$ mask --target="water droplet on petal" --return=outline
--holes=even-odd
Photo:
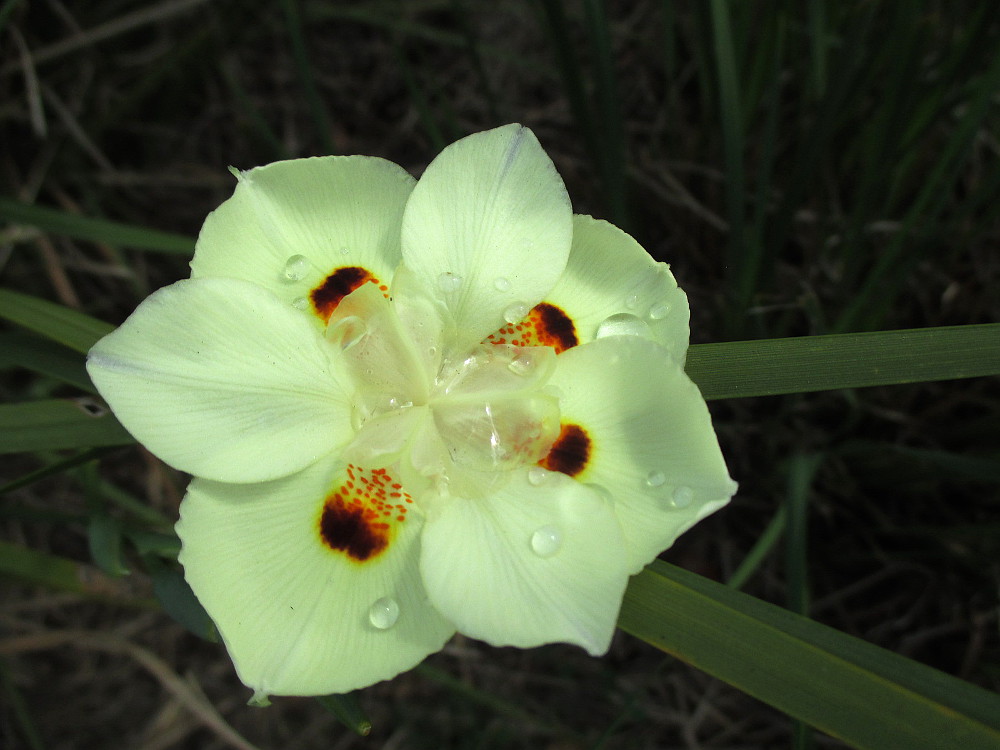
[[[301,310],[306,310],[309,306],[309,300],[305,297],[297,297],[290,302],[294,308]]]
[[[348,247],[346,246],[341,246],[339,251],[342,256],[344,256],[348,255],[350,251]]]
[[[671,503],[674,508],[681,509],[688,507],[693,500],[694,494],[692,488],[685,486],[677,486],[672,493]]]
[[[528,482],[532,485],[539,486],[546,482],[549,477],[550,472],[546,469],[540,466],[533,466],[528,469],[527,476]]]
[[[650,488],[655,488],[661,486],[665,483],[666,479],[665,474],[661,471],[655,470],[648,473],[644,481],[646,486]]]
[[[538,529],[532,534],[530,542],[531,546],[533,552],[540,557],[545,558],[551,557],[558,552],[562,545],[562,534],[559,529],[551,525],[545,525]]]
[[[380,630],[386,630],[392,627],[397,622],[400,612],[399,604],[395,599],[388,597],[382,597],[374,602],[369,609],[368,616],[370,623],[376,628]]]
[[[638,306],[639,300],[639,293],[632,293],[627,296],[625,300],[625,304],[626,308],[635,310]]]
[[[494,286],[498,291],[503,292],[509,291],[511,287],[511,283],[508,279],[503,277],[498,277],[494,282]]]
[[[517,301],[505,309],[503,313],[503,318],[507,323],[514,324],[520,322],[527,314],[529,310],[528,306],[525,304]]]
[[[600,323],[595,334],[596,338],[621,335],[630,335],[648,337],[650,332],[648,324],[636,316],[628,313],[619,313],[609,317]]]
[[[287,280],[292,281],[298,281],[304,278],[310,267],[310,262],[304,255],[297,254],[289,257],[286,261],[284,268],[284,275]]]
[[[438,288],[444,293],[451,293],[457,291],[461,285],[462,281],[462,277],[450,272],[442,272],[438,278]]]
[[[666,302],[661,302],[651,306],[648,312],[650,319],[655,320],[661,320],[669,314],[672,306]]]

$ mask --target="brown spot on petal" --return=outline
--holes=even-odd
[[[563,423],[558,437],[553,444],[545,458],[540,461],[539,465],[551,471],[558,471],[572,477],[576,476],[582,472],[586,467],[590,457],[592,443],[587,433],[581,426],[570,423]]]
[[[553,347],[558,354],[579,344],[573,322],[565,312],[559,307],[544,302],[535,306],[529,314],[529,320],[534,324],[539,341],[543,345]]]
[[[336,269],[319,285],[310,292],[310,297],[314,310],[324,321],[328,321],[342,299],[365,283],[370,281],[378,284],[383,293],[387,292],[388,287],[380,283],[376,277],[363,267],[349,266]]]
[[[579,344],[573,321],[560,307],[543,302],[535,306],[524,319],[515,323],[508,324],[487,338],[487,342],[500,345],[509,344],[516,346],[548,346],[553,348],[558,354]]]
[[[396,524],[405,521],[408,510],[405,504],[413,500],[394,482],[385,469],[365,470],[349,464],[344,480],[325,500],[318,524],[319,536],[324,545],[332,551],[343,553],[355,562],[362,563],[376,557],[390,545]]]

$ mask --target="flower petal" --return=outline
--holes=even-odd
[[[737,488],[729,477],[706,405],[697,387],[663,349],[640,337],[620,336],[598,340],[562,353],[550,383],[561,391],[560,406],[563,425],[575,425],[582,432],[553,461],[578,479],[605,487],[615,499],[615,509],[626,541],[629,573],[637,572],[693,524],[726,504]]]
[[[191,587],[217,625],[243,682],[260,694],[311,695],[347,692],[391,677],[415,665],[428,654],[438,650],[455,630],[427,602],[418,570],[421,520],[405,495],[384,472],[367,473],[339,466],[327,459],[291,476],[264,484],[232,485],[194,479],[182,504],[177,530],[183,543],[180,559]],[[380,517],[387,506],[389,514],[375,536],[363,533],[368,511]],[[401,521],[395,517],[399,507],[410,508]]]
[[[305,317],[260,287],[242,280],[214,278],[182,281],[153,293],[118,329],[99,341],[90,351],[87,365],[91,378],[122,424],[144,445],[170,465],[194,475],[221,481],[248,482],[272,479],[297,471],[345,444],[351,435],[350,406],[340,386],[328,353],[330,347]]]
[[[456,352],[475,344],[504,324],[505,319],[518,319],[543,298],[563,271],[571,242],[572,225],[570,203],[561,178],[531,131],[516,124],[469,136],[447,147],[427,168],[410,198],[403,217],[402,248],[404,262],[442,299],[457,330]]]
[[[278,162],[241,173],[234,195],[208,216],[200,234],[192,266],[192,278],[222,276],[249,280],[267,288],[284,301],[315,312],[324,321],[333,309],[326,298],[352,289],[350,280],[373,279],[385,287],[391,281],[392,273],[400,259],[400,228],[403,209],[416,181],[398,165],[380,158],[359,156],[328,156]],[[349,274],[342,269],[356,269]]]
[[[629,235],[613,225],[584,215],[574,215],[573,245],[565,271],[544,301],[561,311],[572,321],[578,344],[584,344],[598,337],[620,333],[640,335],[657,341],[683,366],[689,339],[689,309],[686,295],[678,286],[667,265],[656,261]]]
[[[614,513],[603,494],[557,473],[536,469],[516,472],[516,477],[492,498],[454,498],[429,515],[423,535],[420,568],[432,604],[463,633],[496,646],[530,647],[553,642],[574,642],[595,656],[604,653],[610,643],[627,579],[623,542]]]

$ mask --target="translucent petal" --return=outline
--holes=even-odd
[[[471,347],[504,324],[505,317],[522,316],[549,291],[564,268],[569,251],[572,230],[571,207],[562,181],[531,131],[515,124],[472,135],[449,146],[429,165],[410,198],[403,217],[402,250],[405,263],[442,299],[456,328],[453,352]]]
[[[595,656],[604,653],[610,644],[627,579],[623,542],[613,511],[601,493],[554,472],[538,483],[529,480],[529,470],[519,470],[511,481],[492,498],[455,498],[430,514],[423,535],[420,568],[433,605],[463,633],[497,646],[510,645],[525,648],[553,642],[577,643]]]
[[[98,342],[88,354],[88,373],[123,425],[152,452],[181,471],[220,481],[251,482],[276,478],[297,471],[342,446],[351,436],[350,407],[328,354],[329,346],[306,318],[262,288],[244,281],[213,278],[178,282],[149,296],[121,327]]]
[[[674,358],[683,365],[689,338],[689,310],[687,298],[664,263],[656,263],[633,238],[613,225],[584,215],[574,215],[573,243],[566,269],[554,287],[545,297],[545,302],[556,306],[572,320],[578,344],[582,344],[601,336],[619,333],[645,336],[662,344]]]
[[[200,234],[192,264],[192,278],[222,276],[249,280],[268,288],[287,304],[308,300],[310,292],[339,267],[361,267],[385,284],[389,282],[400,259],[400,231],[402,211],[416,181],[400,167],[383,159],[361,156],[327,156],[277,162],[241,173],[234,195],[208,216]]]
[[[560,356],[551,383],[561,391],[560,404],[562,419],[584,426],[593,440],[586,466],[575,478],[605,487],[615,499],[614,507],[627,543],[629,573],[635,573],[695,523],[726,504],[737,488],[729,477],[705,402],[695,385],[663,349],[642,338],[625,336],[601,339],[569,350]]]
[[[194,480],[182,504],[178,531],[183,543],[180,559],[194,592],[218,626],[242,681],[260,694],[311,695],[347,692],[391,677],[417,664],[428,654],[439,650],[454,630],[427,602],[418,569],[421,520],[412,510],[402,522],[394,521],[389,545],[378,554],[362,562],[324,544],[318,530],[325,497],[346,478],[342,468],[325,459],[302,472],[273,482],[250,485],[233,485]]]

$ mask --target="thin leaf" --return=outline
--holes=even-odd
[[[1000,745],[1000,696],[699,576],[657,560],[632,580],[626,593],[619,624],[622,629],[773,706],[857,748],[924,750],[993,750]]]
[[[360,736],[365,737],[370,734],[373,724],[359,704],[356,691],[351,693],[315,697],[318,702],[346,726]]]
[[[114,326],[53,302],[7,289],[0,289],[0,317],[29,329],[78,352],[85,353],[102,337],[114,330]]]
[[[0,454],[7,453],[89,448],[103,446],[130,444],[136,442],[110,412],[89,399],[68,400],[60,399],[51,399],[25,403],[0,405]]]
[[[67,236],[76,239],[130,247],[137,249],[189,255],[193,254],[195,243],[193,239],[183,235],[130,225],[109,220],[81,216],[52,208],[25,203],[6,198],[0,198],[0,218],[12,223],[33,226],[43,231]]]
[[[989,324],[706,344],[691,346],[687,360],[687,373],[699,386],[706,399],[735,398],[921,382],[995,375],[1000,374],[1000,323]]]
[[[97,393],[86,371],[83,358],[76,352],[55,342],[22,331],[0,332],[0,370],[18,367],[65,382],[91,394]]]

